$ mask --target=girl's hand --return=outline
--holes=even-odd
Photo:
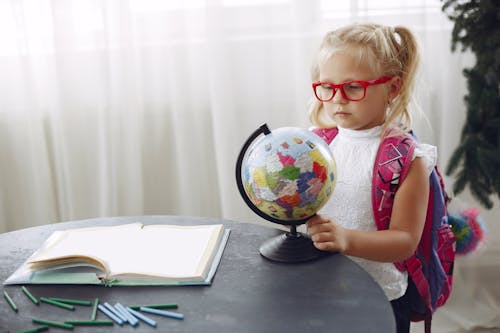
[[[346,229],[336,224],[334,220],[324,215],[316,215],[307,221],[307,233],[311,236],[314,246],[318,249],[324,251],[328,251],[345,252],[347,245],[347,234]]]

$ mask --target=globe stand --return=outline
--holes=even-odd
[[[267,259],[274,261],[287,263],[302,262],[317,259],[325,256],[329,254],[328,252],[321,251],[315,248],[309,235],[298,232],[295,225],[290,227],[290,232],[287,232],[272,238],[262,244],[259,250],[260,254]]]

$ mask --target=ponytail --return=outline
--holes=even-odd
[[[395,59],[394,59],[399,68],[394,67],[393,75],[397,75],[401,77],[403,83],[400,91],[397,97],[391,106],[391,111],[385,124],[401,125],[408,131],[411,126],[411,116],[408,107],[412,100],[412,95],[414,82],[420,59],[418,45],[412,32],[406,28],[401,26],[396,26],[388,36],[393,47]]]

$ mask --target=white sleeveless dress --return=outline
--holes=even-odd
[[[361,230],[377,230],[373,215],[371,195],[373,166],[379,145],[382,126],[365,130],[354,130],[339,128],[339,132],[330,145],[337,167],[337,181],[335,189],[330,199],[319,213],[333,217],[338,224],[346,228]],[[407,272],[401,272],[391,263],[377,262],[355,257],[349,257],[370,273],[382,288],[390,301],[403,296],[407,288]],[[419,157],[423,158],[428,170],[429,175],[436,163],[436,147],[425,144],[418,144],[412,158]]]

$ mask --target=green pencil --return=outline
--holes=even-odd
[[[15,312],[18,312],[18,309],[16,305],[12,299],[4,289],[3,295],[4,293],[4,298],[5,298],[7,302],[10,306]]]
[[[67,324],[60,322],[51,321],[34,318],[32,318],[32,322],[35,323],[51,326],[68,329],[73,329],[73,325]]]
[[[73,311],[76,308],[72,305],[70,305],[49,299],[44,297],[40,297],[40,301],[49,304],[62,308]]]
[[[49,326],[45,325],[43,326],[39,326],[39,327],[24,331],[21,333],[34,333],[44,331],[49,329]]]
[[[39,303],[39,302],[28,290],[25,286],[22,286],[21,288],[24,293],[34,304],[38,305]]]
[[[59,298],[51,297],[49,299],[62,303],[73,305],[79,305],[90,306],[92,303],[90,301],[76,300],[71,299]]]
[[[139,307],[144,307],[156,309],[174,309],[178,308],[178,305],[174,303],[169,303],[171,304],[158,304],[148,305],[130,306],[131,309],[138,310],[141,308]]]
[[[63,323],[77,326],[111,326],[115,323],[112,321],[106,321],[86,320],[80,320],[78,321],[66,321]]]
[[[95,297],[94,302],[92,313],[91,316],[91,320],[95,320],[96,318],[97,312],[97,308],[99,303],[99,299]]]

